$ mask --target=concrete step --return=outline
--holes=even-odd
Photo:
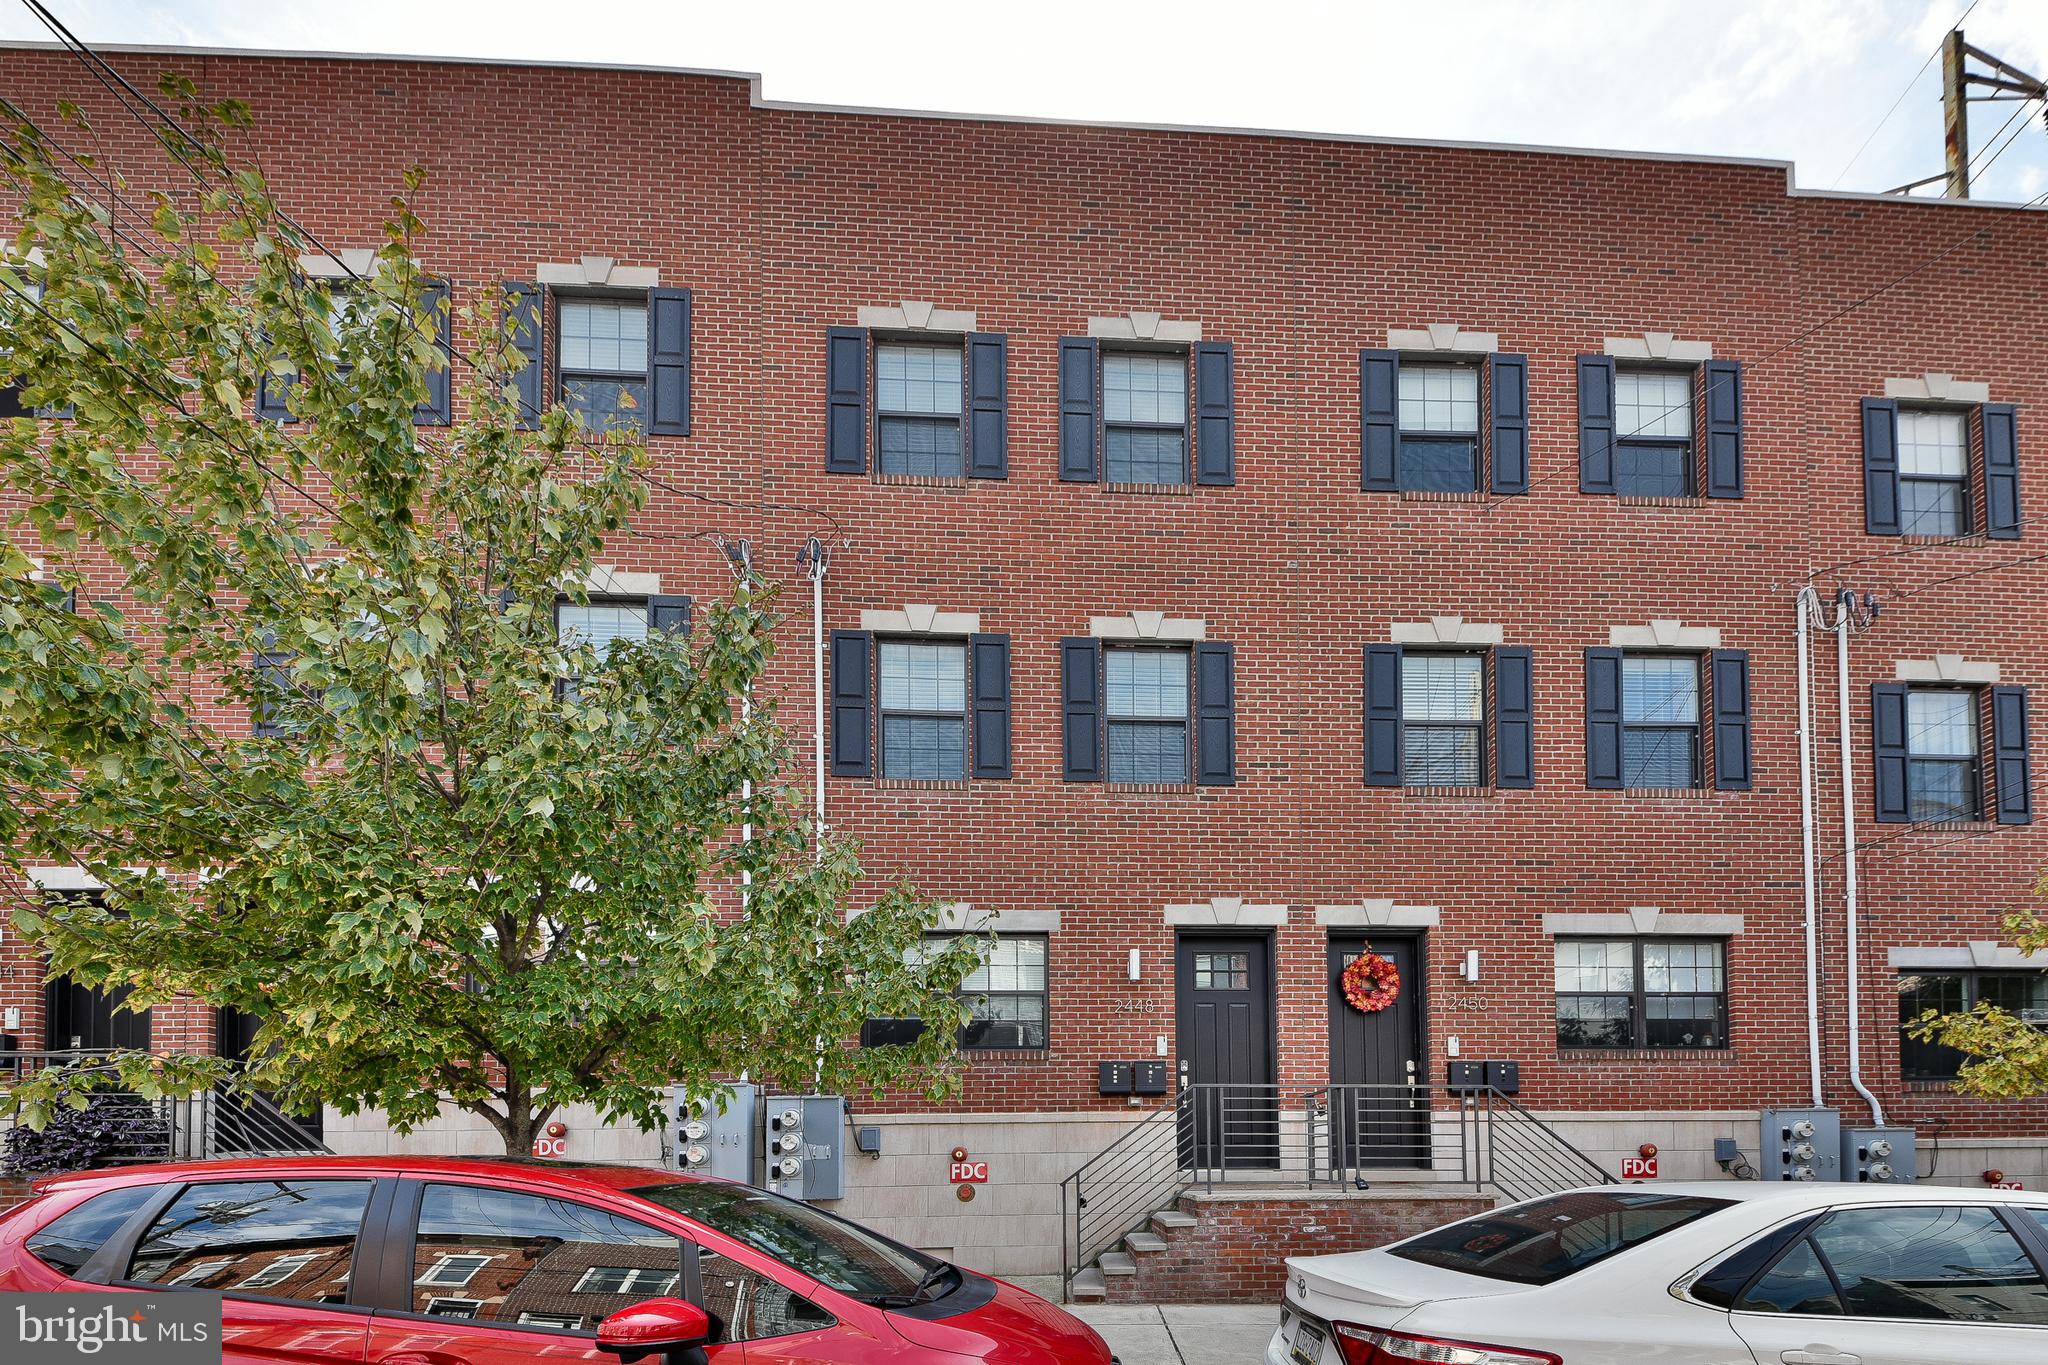
[[[1164,1210],[1152,1214],[1150,1219],[1151,1225],[1156,1232],[1166,1234],[1172,1231],[1194,1226],[1198,1221],[1195,1216],[1178,1210]]]
[[[1101,1271],[1092,1266],[1076,1273],[1069,1282],[1068,1293],[1071,1302],[1099,1302],[1106,1297],[1106,1283]]]
[[[1127,1251],[1134,1254],[1154,1254],[1164,1252],[1167,1246],[1166,1241],[1157,1234],[1141,1231],[1128,1234],[1124,1240],[1124,1246]]]
[[[1097,1258],[1097,1266],[1104,1276],[1131,1276],[1136,1274],[1135,1260],[1130,1254],[1122,1252],[1105,1252]]]

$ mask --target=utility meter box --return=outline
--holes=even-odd
[[[1842,1180],[1871,1183],[1915,1183],[1917,1168],[1916,1134],[1911,1127],[1855,1127],[1842,1130]]]
[[[762,1103],[763,1185],[772,1192],[806,1201],[835,1200],[843,1196],[845,1157],[845,1108],[843,1098],[835,1095],[767,1096]]]
[[[686,1171],[750,1183],[755,1179],[756,1136],[760,1128],[757,1110],[758,1087],[743,1083],[734,1085],[721,1114],[717,1099],[691,1101],[679,1086],[671,1089],[670,1106],[672,1143],[677,1166]]]
[[[1760,1150],[1763,1158],[1762,1179],[1836,1182],[1842,1180],[1842,1134],[1839,1111],[1831,1108],[1765,1109],[1762,1114]]]

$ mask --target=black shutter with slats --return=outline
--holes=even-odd
[[[1364,647],[1363,695],[1364,699],[1364,781],[1368,786],[1399,786],[1403,783],[1403,726],[1401,689],[1402,647],[1398,645],[1368,645]]]
[[[867,329],[839,327],[827,329],[827,431],[826,470],[837,473],[863,473],[867,471],[868,339]]]
[[[1399,352],[1386,349],[1368,349],[1361,351],[1360,374],[1361,443],[1360,454],[1360,488],[1366,491],[1394,491],[1398,489],[1398,420]]]
[[[452,422],[452,374],[455,361],[452,348],[452,303],[449,283],[445,281],[430,281],[422,286],[420,306],[435,329],[440,357],[426,375],[428,398],[414,409],[415,425],[447,426]]]
[[[1533,754],[1533,652],[1527,647],[1497,647],[1493,652],[1495,717],[1494,785],[1501,788],[1524,789],[1534,787]]]
[[[1986,403],[1980,408],[1986,509],[1985,532],[1990,539],[2019,539],[2021,518],[2018,487],[2016,421],[2016,406]]]
[[[689,289],[652,289],[648,301],[648,433],[655,435],[689,436],[691,419],[690,369],[691,365],[693,296]]]
[[[832,770],[834,775],[864,777],[872,775],[872,633],[864,631],[834,631],[831,636]]]
[[[1099,782],[1104,776],[1101,648],[1098,640],[1086,637],[1070,637],[1061,639],[1063,750],[1063,779],[1070,782]]]
[[[648,598],[648,623],[650,631],[673,635],[688,635],[691,625],[692,600],[689,596],[669,595],[653,595]]]
[[[1007,477],[1007,336],[978,333],[967,336],[964,382],[967,420],[965,473],[972,479],[1003,479]]]
[[[1715,787],[1722,790],[1750,790],[1752,786],[1749,657],[1745,651],[1717,650],[1710,655]]]
[[[1615,493],[1617,488],[1615,451],[1616,413],[1615,387],[1616,371],[1614,358],[1603,355],[1580,355],[1577,359],[1580,488],[1582,493]]]
[[[1488,422],[1490,449],[1490,491],[1496,495],[1520,495],[1529,492],[1529,429],[1527,357],[1519,354],[1494,354],[1485,363],[1489,407]]]
[[[1196,738],[1196,784],[1208,786],[1231,786],[1236,782],[1235,747],[1235,690],[1233,645],[1220,642],[1200,642],[1194,646],[1197,721]]]
[[[1992,725],[1992,748],[1996,818],[1999,824],[2031,824],[2030,763],[2026,688],[2019,686],[1998,686],[1991,689]]]
[[[1740,499],[1745,492],[1743,419],[1744,413],[1743,374],[1739,361],[1711,360],[1702,365],[1702,407],[1704,411],[1705,471],[1705,493],[1709,498]]]
[[[971,730],[971,776],[980,779],[1007,779],[1012,776],[1010,650],[1008,634],[976,634],[970,638]]]
[[[1898,479],[1898,406],[1895,400],[1865,398],[1861,404],[1861,422],[1866,520],[1866,533],[1871,534],[1897,535],[1902,533]]]
[[[1586,786],[1597,789],[1620,789],[1623,784],[1622,765],[1621,650],[1612,648],[1590,648],[1585,651]]]
[[[1908,685],[1881,682],[1872,686],[1874,792],[1876,821],[1888,823],[1908,823],[1911,819],[1908,774],[1907,713]]]
[[[1065,337],[1059,340],[1058,390],[1060,409],[1060,478],[1064,481],[1094,482],[1098,477],[1099,414],[1097,398],[1098,346],[1094,339]]]
[[[1234,442],[1234,356],[1232,344],[1225,342],[1195,342],[1191,350],[1195,383],[1195,412],[1196,484],[1214,486],[1235,484]]]
[[[512,376],[518,410],[517,425],[525,431],[538,428],[543,401],[543,330],[540,288],[531,282],[505,282],[501,285],[506,297],[506,316],[512,340],[524,363]]]

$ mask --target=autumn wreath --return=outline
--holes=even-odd
[[[1401,985],[1399,972],[1395,964],[1383,956],[1368,951],[1360,954],[1345,966],[1341,979],[1342,992],[1348,1004],[1359,1011],[1369,1013],[1385,1010],[1398,998]]]

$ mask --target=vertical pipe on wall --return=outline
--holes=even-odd
[[[1812,1103],[1815,1108],[1825,1105],[1820,1040],[1820,1009],[1818,973],[1818,895],[1816,869],[1816,819],[1813,772],[1814,762],[1811,724],[1810,613],[1820,613],[1819,597],[1809,585],[1800,588],[1794,604],[1797,615],[1797,687],[1801,796],[1802,859],[1807,1034]]]
[[[1858,871],[1855,822],[1854,773],[1850,731],[1849,634],[1853,616],[1853,594],[1844,589],[1839,598],[1834,626],[1837,636],[1837,668],[1845,870],[1845,949],[1847,957],[1848,1021],[1848,1060],[1850,1085],[1868,1104],[1874,1125],[1883,1126],[1886,1118],[1880,1102],[1865,1084],[1861,1072]]]

